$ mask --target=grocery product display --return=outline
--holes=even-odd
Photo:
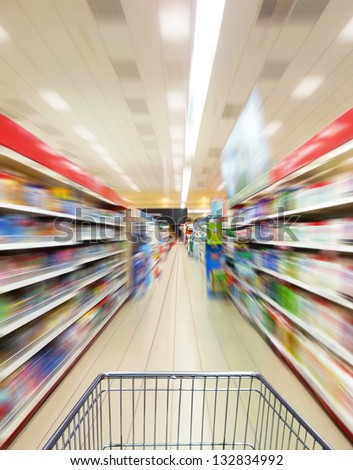
[[[63,376],[130,295],[129,252],[126,234],[126,209],[95,197],[83,188],[72,187],[67,183],[45,176],[39,171],[26,174],[22,164],[19,171],[13,171],[13,163],[6,168],[6,158],[2,156],[3,166],[0,177],[0,315],[0,447],[12,439],[25,420],[60,381]]]
[[[227,278],[224,269],[224,262],[225,260],[224,255],[222,233],[222,222],[221,218],[209,217],[206,224],[205,243],[205,270],[207,290],[208,295],[212,297],[222,297],[226,295],[227,291]]]
[[[132,222],[131,227],[132,251],[132,283],[134,296],[143,297],[149,286],[152,284],[153,280],[159,278],[161,272],[159,263],[167,256],[169,249],[170,242],[168,238],[163,236],[160,231],[157,222],[150,216],[142,211],[136,210],[131,211],[130,217]]]
[[[224,230],[225,251],[229,294],[241,312],[251,321],[309,386],[325,407],[349,436],[353,436],[353,348],[352,335],[353,331],[352,242],[353,199],[352,174],[347,165],[351,154],[338,151],[320,161],[319,157],[313,166],[309,164],[296,171],[264,190],[235,205],[230,201],[233,211],[230,227]]]

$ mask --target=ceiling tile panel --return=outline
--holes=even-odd
[[[121,60],[117,59],[113,59],[112,62],[113,67],[117,75],[120,80],[130,80],[134,81],[136,80],[140,80],[140,75],[136,64],[134,60],[130,59]]]
[[[92,12],[93,16],[99,21],[125,21],[123,9],[120,0],[87,0],[87,3]]]
[[[317,21],[327,6],[330,0],[296,0],[294,7],[289,17],[289,21],[301,21],[305,22],[309,21],[313,22]]]

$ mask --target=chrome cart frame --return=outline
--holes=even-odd
[[[192,372],[180,373],[167,372],[161,373],[111,373],[100,374],[91,385],[46,445],[44,449],[92,449],[143,450],[236,449],[282,450],[289,449],[330,449],[330,447],[292,407],[278,394],[262,375],[253,372],[211,373]]]

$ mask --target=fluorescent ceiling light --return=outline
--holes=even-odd
[[[74,128],[75,132],[86,141],[93,141],[95,140],[95,136],[86,128],[82,126],[77,126],[75,127]]]
[[[264,132],[265,136],[270,137],[272,136],[282,127],[283,123],[284,122],[278,121],[273,121],[269,123],[264,130]]]
[[[54,91],[43,91],[40,93],[42,97],[51,107],[57,111],[63,112],[67,112],[71,109],[69,105],[62,98],[59,94]]]
[[[313,94],[316,90],[321,84],[324,80],[324,77],[319,75],[311,75],[303,79],[293,92],[292,96],[296,98],[305,98]]]
[[[128,186],[135,191],[139,192],[141,191],[139,187],[126,175],[120,175],[120,178],[125,181]]]
[[[0,27],[0,43],[4,43],[9,41],[10,40],[10,36],[5,29],[1,26]]]
[[[159,16],[162,39],[174,42],[180,42],[184,41],[189,38],[190,28],[190,22],[189,13],[188,9],[175,2],[173,5],[166,6],[159,12]]]
[[[123,172],[123,171],[116,161],[108,154],[102,154],[101,156],[103,160],[104,160],[108,163],[111,168],[115,170],[118,174],[122,174]]]
[[[182,192],[182,198],[181,196],[182,202],[186,202],[188,194],[191,177],[191,168],[189,167],[184,167],[183,173]]]
[[[133,183],[131,179],[131,177],[130,179],[127,175],[123,174],[122,176],[121,174],[121,179],[122,179],[129,184]]]
[[[192,54],[189,87],[189,100],[187,113],[186,140],[186,159],[189,160],[193,158],[195,154],[202,117],[207,95],[212,70],[220,32],[224,9],[225,0],[198,0],[196,7],[196,14],[194,40]]]
[[[353,17],[346,25],[338,36],[338,40],[341,42],[345,43],[349,42],[353,42]]]
[[[168,91],[167,96],[168,107],[170,111],[185,111],[186,103],[185,97],[185,93],[181,91],[175,90],[172,90]]]
[[[221,191],[223,190],[225,186],[225,182],[221,182],[223,183],[220,183],[216,190],[217,191]]]
[[[106,149],[99,143],[97,142],[95,142],[91,144],[91,146],[98,154],[103,155],[107,155],[108,153]]]
[[[206,99],[215,56],[217,48],[224,10],[225,0],[198,0],[196,7],[195,29],[193,45],[189,84],[189,98],[187,112],[187,118],[185,138],[185,160],[189,161],[194,158]],[[191,174],[184,171],[182,195],[182,201],[186,203]]]

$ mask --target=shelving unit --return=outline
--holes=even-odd
[[[260,271],[271,276],[275,277],[280,280],[298,287],[311,293],[326,299],[349,309],[353,310],[353,302],[344,298],[333,291],[323,289],[313,285],[310,285],[306,283],[289,276],[282,274],[272,270],[257,266],[253,264],[250,266],[255,270]]]
[[[325,405],[338,417],[341,422],[345,424],[347,431],[353,427],[353,420],[351,416],[347,416],[343,411],[340,402],[327,392],[327,389],[311,374],[309,370],[292,355],[288,351],[279,340],[268,332],[256,316],[250,316],[248,312],[245,309],[242,303],[238,301],[235,297],[231,297],[240,312],[251,321],[252,321],[261,334],[263,335],[290,365],[294,367],[301,376],[315,393],[319,400]],[[338,376],[341,371],[337,371]]]
[[[295,248],[305,250],[328,251],[334,252],[349,253],[353,253],[353,246],[349,245],[330,243],[315,242],[311,243],[290,242],[282,241],[261,241],[253,240],[252,243],[260,245],[270,245],[276,247],[291,248]]]
[[[270,185],[257,192],[248,188],[229,201],[229,206],[233,211],[230,229],[224,230],[227,271],[231,288],[230,296],[240,311],[261,333],[309,386],[328,411],[353,440],[353,344],[350,339],[353,326],[353,286],[351,282],[353,270],[353,240],[351,226],[353,218],[353,176],[350,169],[353,158],[353,125],[346,122],[344,139],[340,135],[329,143],[320,141],[319,134],[273,168],[267,178]],[[293,216],[300,216],[293,226],[293,233],[297,235],[297,240],[283,239],[283,221]],[[260,225],[267,222],[268,236],[259,237]],[[327,128],[333,132],[344,119],[340,118]],[[315,141],[320,143],[315,146],[315,154],[310,153],[310,146]],[[332,286],[329,280],[321,281],[327,268],[327,279],[332,279]],[[322,148],[322,154],[317,153],[317,147]]]
[[[131,228],[131,233],[132,239],[136,241],[132,245],[132,261],[133,295],[143,296],[147,289],[152,283],[155,278],[159,276],[159,264],[163,258],[161,253],[168,248],[168,241],[164,240],[163,235],[155,218],[151,215],[138,209],[133,209],[129,211],[128,220],[128,224]]]
[[[103,185],[99,184],[83,172],[82,177],[87,186],[80,184],[67,174],[60,174],[60,168],[54,165],[55,173],[39,165],[34,168],[27,156],[16,154],[16,140],[10,150],[2,147],[0,153],[0,261],[2,265],[0,282],[0,448],[5,448],[28,418],[55,387],[131,294],[130,263],[130,252],[127,244],[126,223],[126,207],[121,198]],[[53,237],[60,232],[54,220],[64,223],[70,230],[70,237],[56,242]],[[53,157],[48,154],[46,160],[42,154],[44,165],[49,167]],[[35,191],[39,191],[44,201],[37,205]],[[80,171],[78,166],[75,171],[76,179]],[[51,210],[50,206],[59,208]]]

